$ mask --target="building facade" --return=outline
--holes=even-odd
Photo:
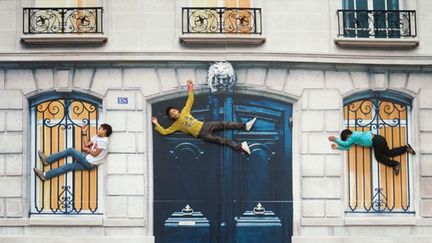
[[[432,123],[432,68],[432,32],[428,27],[432,2],[425,0],[193,0],[63,0],[1,0],[0,13],[7,21],[0,30],[0,242],[125,242],[173,242],[186,234],[176,232],[174,228],[197,228],[194,236],[214,242],[378,242],[429,242],[432,238]],[[169,105],[183,106],[186,99],[186,82],[189,78],[195,82],[195,103],[191,114],[202,120],[227,120],[244,121],[257,116],[257,123],[251,132],[223,131],[224,136],[251,143],[252,154],[248,157],[222,146],[215,145],[178,133],[164,137],[154,131],[150,118],[156,115],[164,126],[170,125],[164,110]],[[46,170],[37,157],[38,149],[50,154],[69,147],[81,148],[81,126],[88,124],[93,136],[98,125],[105,122],[111,124],[114,131],[110,138],[109,153],[104,164],[91,171],[72,172],[43,183],[33,173],[34,167]],[[344,128],[384,135],[391,148],[411,143],[417,155],[402,155],[395,158],[400,164],[400,174],[376,161],[370,148],[353,147],[350,151],[333,150],[327,136],[336,135]],[[212,93],[208,86],[209,67],[216,62],[229,62],[234,68],[236,82],[233,89]],[[178,223],[175,214],[197,217],[204,226],[191,219]],[[51,169],[73,160],[68,159],[52,164]],[[171,229],[168,219],[175,220]],[[263,216],[272,224],[264,224]],[[225,79],[223,69],[219,77]]]

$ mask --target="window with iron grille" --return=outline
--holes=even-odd
[[[82,125],[88,125],[90,138],[95,135],[98,127],[99,111],[101,104],[100,100],[84,94],[74,93],[50,93],[30,99],[31,129],[31,167],[39,168],[43,171],[51,170],[65,164],[73,162],[73,158],[69,157],[58,161],[48,166],[44,166],[38,157],[37,153],[38,149],[48,155],[64,150],[71,147],[81,151],[83,140],[81,133]],[[103,174],[97,168],[90,171],[75,171],[64,174],[46,181],[42,181],[32,173],[30,178],[31,186],[31,195],[30,214],[100,214],[101,182]]]
[[[182,30],[183,34],[262,34],[261,25],[261,8],[251,8],[251,0],[192,0],[190,4],[194,7],[188,7],[182,8]]]
[[[400,10],[401,5],[400,0],[343,0],[342,2],[343,10],[338,10],[339,32],[339,36],[358,38],[391,38],[412,37],[416,37],[416,11],[412,10]]]
[[[406,154],[391,158],[401,163],[399,176],[395,174],[393,168],[385,165],[376,161],[371,148],[367,147],[354,146],[347,152],[346,160],[348,191],[348,199],[347,212],[352,213],[413,213],[412,165],[410,163],[410,156]],[[410,139],[410,110],[412,99],[405,95],[391,91],[383,92],[366,92],[344,100],[344,127],[354,131],[372,131],[373,134],[378,134],[385,137],[390,148],[406,145]]]

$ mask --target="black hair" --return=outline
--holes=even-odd
[[[341,140],[344,141],[346,141],[349,135],[350,135],[354,132],[350,131],[352,130],[346,129],[342,131],[340,137],[341,135]]]
[[[99,126],[102,127],[103,131],[104,129],[107,137],[111,135],[112,133],[112,127],[108,124],[104,123]]]
[[[165,109],[167,110],[165,110],[167,115],[169,119],[174,120],[176,119],[171,118],[170,113],[169,113],[171,109],[178,109],[176,107],[170,106]]]

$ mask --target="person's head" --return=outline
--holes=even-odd
[[[174,107],[167,107],[166,109],[166,113],[168,117],[172,120],[176,120],[180,117],[180,113],[178,109]]]
[[[104,123],[100,125],[97,132],[97,136],[102,137],[108,137],[110,136],[112,132],[112,127],[108,124]]]
[[[346,129],[342,131],[340,135],[341,136],[341,140],[344,141],[346,141],[348,138],[353,132],[351,130],[347,129]]]

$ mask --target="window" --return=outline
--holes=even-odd
[[[92,97],[83,94],[69,93],[50,93],[42,96],[36,97],[30,100],[31,124],[31,167],[36,167],[44,171],[52,169],[67,163],[72,163],[73,159],[70,157],[63,159],[48,166],[43,166],[37,155],[37,151],[40,150],[49,155],[66,149],[70,147],[80,150],[83,142],[81,135],[81,127],[85,124],[89,125],[90,136],[95,136],[98,127],[99,109],[101,101]],[[101,196],[101,184],[102,175],[97,168],[90,171],[80,171],[72,172],[55,177],[50,180],[42,181],[31,172],[31,202],[30,214],[98,214],[100,210],[99,199]]]
[[[261,9],[251,8],[250,0],[208,0],[206,1],[196,0],[191,1],[193,7],[189,8],[183,8],[183,33],[223,33],[228,34],[232,33],[255,34],[261,34]]]
[[[415,15],[415,11],[400,10],[400,0],[343,0],[343,10],[338,11],[340,24],[338,25],[343,28],[339,30],[339,35],[343,35],[345,37],[368,38],[372,37],[377,38],[399,38],[403,36],[416,37]]]
[[[392,158],[401,163],[401,167],[399,175],[395,175],[393,169],[375,160],[372,149],[358,146],[355,146],[347,152],[348,188],[348,207],[347,212],[354,213],[408,213],[413,212],[412,193],[412,185],[410,157],[406,154]],[[401,94],[391,91],[384,92],[373,92],[363,93],[344,101],[344,126],[354,131],[372,131],[372,133],[381,135],[385,137],[390,148],[406,145],[410,138],[410,114],[409,109],[411,105],[411,98]]]
[[[23,8],[23,14],[22,19],[23,27],[21,39],[22,43],[28,45],[44,45],[48,46],[55,45],[71,46],[80,45],[101,45],[107,42],[107,38],[104,34],[103,27],[103,13],[102,0],[33,0],[33,6]]]

